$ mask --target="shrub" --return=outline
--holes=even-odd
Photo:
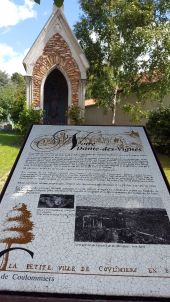
[[[151,140],[154,145],[158,150],[159,151],[166,154],[170,154],[170,106],[162,106],[162,107],[155,110],[150,113],[148,121],[146,125],[146,127],[151,138]]]
[[[15,126],[19,121],[20,115],[24,109],[25,105],[25,100],[21,100],[23,99],[19,100],[14,100],[12,104],[10,109],[10,113],[9,115],[10,119],[13,123]]]
[[[67,114],[67,115],[70,119],[71,123],[75,125],[79,125],[83,124],[84,120],[83,116],[82,118],[83,112],[83,110],[76,104],[72,104],[69,108]]]
[[[26,97],[26,85],[25,80],[23,76],[17,73],[14,73],[11,78],[12,79],[7,79],[7,78],[6,74],[0,71],[0,122],[9,122],[9,121],[16,125],[17,124],[19,120],[19,116],[23,109],[25,105]]]
[[[39,109],[36,109],[32,107],[30,108],[25,107],[22,112],[21,112],[19,116],[19,120],[17,125],[17,129],[19,129],[22,134],[25,135],[28,131],[32,124],[41,124],[43,120],[43,110]]]

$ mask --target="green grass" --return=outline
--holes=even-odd
[[[164,170],[166,176],[170,184],[170,157],[169,157],[166,155],[158,154],[158,158],[161,163],[162,166]]]
[[[21,135],[13,134],[15,133],[10,133],[0,132],[0,192],[2,188],[12,167],[20,149],[21,144],[22,140],[23,139]]]
[[[23,140],[23,136],[12,133],[0,132],[0,191],[1,191],[4,184],[10,171],[17,156]],[[158,157],[164,170],[170,184],[170,157],[166,156],[167,155],[158,154]]]

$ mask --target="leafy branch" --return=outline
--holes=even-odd
[[[63,5],[64,1],[65,0],[54,0],[54,4],[58,7],[61,7]],[[41,0],[34,0],[35,3],[40,4],[41,2]]]

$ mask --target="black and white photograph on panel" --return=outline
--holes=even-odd
[[[60,208],[73,209],[74,207],[74,195],[70,195],[54,194],[41,194],[39,200],[38,204],[38,208]]]
[[[121,208],[117,207],[113,208],[78,206],[76,208],[75,231],[75,241],[82,242],[100,242],[111,243],[134,244],[170,244],[170,222],[166,210],[159,208]]]

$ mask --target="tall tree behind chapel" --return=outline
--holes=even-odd
[[[121,100],[122,96],[136,95],[137,103],[133,105],[127,104],[123,107],[127,111],[135,111],[136,115],[143,117],[145,113],[141,109],[142,104],[147,101],[158,101],[162,102],[164,97],[170,92],[170,0],[108,0],[104,1],[100,0],[79,0],[83,14],[80,21],[75,26],[75,33],[90,63],[88,86],[88,97],[92,97],[97,100],[99,105],[113,111],[113,124],[115,120],[116,106]]]

